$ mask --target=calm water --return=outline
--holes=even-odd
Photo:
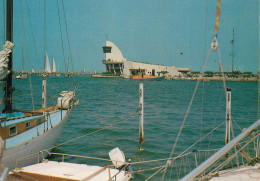
[[[49,105],[56,102],[58,92],[69,89],[63,84],[73,84],[74,80],[79,86],[77,90],[77,96],[80,101],[78,106],[72,111],[64,128],[63,135],[59,142],[61,143],[69,140],[92,132],[112,124],[116,125],[69,143],[59,148],[55,149],[56,152],[104,158],[108,158],[108,152],[116,146],[123,150],[128,160],[130,158],[133,162],[168,158],[195,87],[197,81],[150,81],[144,82],[144,101],[145,141],[141,148],[145,149],[141,153],[138,149],[138,143],[139,119],[137,114],[130,116],[130,114],[135,113],[138,107],[139,98],[138,95],[139,82],[134,80],[114,79],[96,79],[86,75],[80,75],[73,78],[59,77],[55,76],[48,78],[48,88],[52,88],[48,93],[54,100],[48,99]],[[174,155],[175,156],[197,140],[200,136],[205,134],[211,130],[214,125],[218,125],[225,120],[225,101],[223,91],[223,82],[207,82],[201,83],[199,87]],[[227,87],[232,88],[232,116],[241,128],[246,128],[257,119],[257,83],[245,82],[227,82]],[[14,96],[14,108],[28,110],[32,109],[30,92],[29,87],[29,79],[25,80],[15,80],[16,89]],[[41,94],[41,77],[32,74],[32,82],[34,90],[34,100],[36,108],[40,108]],[[217,148],[222,146],[224,142],[224,125],[212,137],[211,148]],[[166,161],[153,163],[133,165],[133,169],[137,171],[141,169],[151,168],[165,164]],[[105,165],[110,163],[100,162],[75,158],[68,158],[65,160],[73,162]],[[143,180],[159,169],[152,171],[148,171],[141,173],[136,173],[136,180]],[[204,149],[206,144],[201,144],[195,149]],[[151,180],[158,180],[162,174],[159,174]],[[240,132],[234,124],[235,133]],[[173,173],[172,180],[176,179]]]

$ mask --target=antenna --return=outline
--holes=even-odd
[[[233,29],[233,39],[231,40],[232,48],[232,54],[231,52],[232,60],[232,73],[233,71],[233,63],[235,55],[234,52],[234,40],[235,42],[234,38],[235,34],[234,31],[234,27]]]

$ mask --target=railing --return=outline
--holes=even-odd
[[[92,157],[86,156],[74,155],[70,154],[58,153],[50,152],[46,150],[43,150],[36,154],[31,155],[21,158],[16,161],[16,171],[20,169],[18,169],[19,163],[20,163],[24,161],[29,159],[33,159],[38,158],[38,163],[43,162],[43,163],[49,160],[45,159],[46,155],[51,156],[61,156],[61,162],[63,162],[65,161],[65,157],[72,157],[76,158],[89,159],[103,161],[112,163],[112,161],[117,163],[118,162],[123,162],[121,161],[113,160],[101,158]],[[88,176],[87,179],[89,179],[102,172],[106,170],[106,169],[108,170],[109,180],[113,179],[114,177],[116,180],[117,175],[121,173],[123,171],[127,173],[130,173],[129,169],[130,163],[126,163],[126,164],[121,167],[122,168],[116,169],[119,171],[113,175],[112,176],[111,169],[115,169],[114,165],[107,165],[105,166],[93,173]]]

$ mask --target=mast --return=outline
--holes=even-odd
[[[24,60],[23,49],[23,45],[22,47],[22,73],[24,70]]]
[[[12,64],[13,66],[12,57],[12,51],[9,55],[8,69],[10,72],[7,76],[5,80],[4,93],[4,97],[5,107],[3,111],[4,113],[12,112],[12,90],[13,92],[12,83],[13,69]],[[6,14],[7,12],[6,19],[6,40],[12,42],[13,42],[13,0],[7,0],[6,7]]]
[[[233,39],[231,40],[232,48],[232,55],[231,53],[232,59],[232,73],[233,71],[233,61],[235,56],[234,51],[234,35],[235,37],[234,31],[234,27],[233,29]]]
[[[144,96],[143,87],[143,83],[140,83],[139,86],[139,150],[142,151],[143,149],[142,150],[141,145],[144,141],[144,125],[143,127],[144,121]]]
[[[226,127],[225,140],[225,144],[229,143],[230,142],[231,128],[231,88],[227,88],[226,91]]]

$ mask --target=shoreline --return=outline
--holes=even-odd
[[[195,81],[199,79],[202,81],[223,81],[223,78],[221,77],[204,77],[198,78],[200,77],[190,78],[181,78],[167,77],[164,79],[169,80],[182,80]],[[258,82],[258,78],[257,77],[245,78],[233,78],[227,77],[229,78],[225,78],[225,81],[236,82]]]

